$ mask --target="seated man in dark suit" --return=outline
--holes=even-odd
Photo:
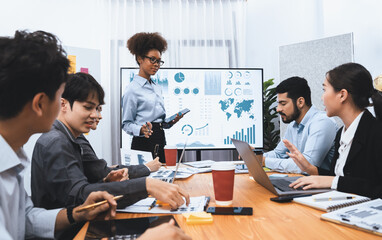
[[[81,145],[82,151],[81,153],[82,157],[82,162],[84,167],[84,171],[85,175],[88,179],[89,183],[95,183],[101,181],[105,182],[112,181],[120,181],[128,179],[130,174],[130,178],[138,177],[147,175],[147,170],[152,172],[156,171],[160,168],[161,164],[158,157],[153,160],[143,165],[147,167],[141,166],[128,166],[120,165],[109,167],[107,166],[107,162],[103,159],[99,159],[96,154],[90,143],[85,136],[82,134],[76,138],[76,142]],[[102,118],[102,105],[97,106],[97,115],[91,128],[92,130],[96,130],[99,123]]]
[[[86,199],[90,192],[98,190],[104,190],[115,195],[125,195],[124,204],[131,204],[146,197],[150,194],[158,199],[168,203],[174,208],[176,208],[184,203],[183,196],[189,201],[189,195],[176,185],[167,183],[151,178],[142,177],[142,175],[148,175],[150,171],[146,166],[137,166],[129,168],[129,180],[114,182],[103,182],[101,178],[97,182],[90,183],[85,173],[82,157],[83,150],[81,145],[75,141],[81,134],[89,132],[97,117],[97,107],[103,103],[103,99],[104,93],[102,88],[94,78],[88,74],[78,73],[69,76],[61,101],[61,109],[57,119],[54,123],[52,128],[48,133],[44,133],[37,141],[34,150],[32,160],[32,179],[31,183],[32,195],[32,199],[36,206],[44,207],[48,209],[80,204]]]

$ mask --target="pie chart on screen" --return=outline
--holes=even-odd
[[[183,73],[181,72],[179,72],[175,74],[174,78],[176,82],[181,83],[185,80],[185,77]]]

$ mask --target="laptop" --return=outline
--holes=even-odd
[[[187,143],[187,139],[184,145],[183,150],[179,159],[178,163],[177,163],[175,171],[167,169],[165,170],[159,170],[154,178],[156,178],[163,181],[167,182],[172,183],[175,181],[178,170],[183,158],[185,150]],[[158,176],[158,175],[158,174],[163,176],[164,177]],[[190,177],[192,175],[191,173]]]
[[[325,192],[332,190],[328,188],[322,189],[310,189],[308,190],[296,189],[289,187],[289,184],[301,177],[287,177],[270,179],[265,172],[261,164],[262,159],[258,159],[256,155],[253,151],[248,143],[239,140],[231,139],[241,157],[247,165],[249,171],[257,183],[258,183],[271,192],[278,196],[293,195],[309,194],[313,194]]]

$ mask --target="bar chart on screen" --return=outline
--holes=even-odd
[[[252,125],[252,127],[250,127],[236,131],[235,132],[232,136],[227,136],[224,140],[224,144],[227,145],[232,144],[231,138],[238,140],[244,141],[249,143],[250,144],[255,144],[255,125]]]
[[[203,126],[198,128],[195,128],[195,136],[208,136],[209,132],[209,130],[208,123]]]

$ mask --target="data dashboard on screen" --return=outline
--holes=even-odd
[[[263,69],[245,69],[197,68],[161,68],[151,79],[161,86],[165,104],[166,118],[185,108],[191,109],[180,121],[171,128],[165,130],[167,145],[177,146],[182,148],[187,138],[187,149],[234,149],[231,138],[246,141],[252,146],[263,149]],[[127,86],[138,72],[139,68],[121,68],[121,98]],[[122,129],[122,146],[127,134]]]

